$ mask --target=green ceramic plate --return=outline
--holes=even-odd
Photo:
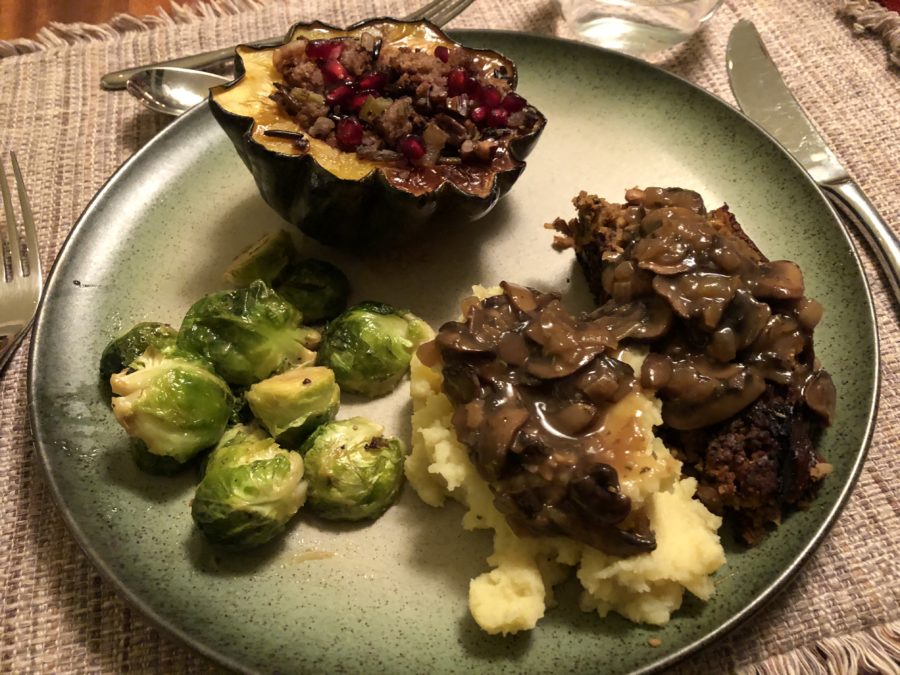
[[[726,202],[769,257],[795,259],[805,269],[809,293],[828,309],[817,335],[817,350],[833,374],[840,394],[837,424],[826,432],[821,446],[836,468],[810,510],[792,515],[761,547],[744,552],[730,542],[728,564],[717,574],[717,595],[706,605],[690,600],[666,628],[645,628],[577,611],[577,584],[563,585],[559,601],[533,632],[506,638],[484,636],[467,614],[467,581],[483,571],[491,537],[461,530],[459,508],[430,509],[408,487],[387,515],[370,526],[334,526],[301,515],[280,543],[254,555],[219,556],[209,549],[192,525],[189,508],[194,477],[156,478],[138,472],[126,450],[126,438],[101,400],[96,385],[96,363],[108,339],[139,321],[155,319],[177,324],[193,299],[222,286],[221,272],[238,250],[282,224],[260,199],[251,178],[208,111],[199,108],[175,122],[122,167],[96,197],[73,230],[53,270],[33,341],[29,389],[35,441],[58,504],[79,543],[122,594],[156,623],[219,662],[242,670],[277,672],[621,672],[658,668],[717,638],[773,595],[822,539],[848,496],[870,438],[878,383],[878,361],[872,305],[858,259],[831,209],[802,170],[766,134],[721,101],[644,63],[575,43],[501,32],[461,32],[464,43],[501,50],[520,65],[520,90],[545,113],[550,122],[514,191],[484,220],[464,227],[439,227],[432,237],[386,255],[355,258],[309,244],[305,251],[329,258],[347,271],[360,298],[373,298],[410,308],[436,326],[455,315],[457,303],[473,283],[508,279],[546,289],[561,289],[574,309],[586,306],[587,296],[571,255],[553,252],[544,222],[574,213],[569,200],[581,189],[616,198],[635,185],[688,186],[701,192],[711,206]],[[375,403],[346,403],[341,415],[364,414],[383,421],[394,433],[408,435],[410,407],[405,386]],[[662,646],[648,648],[648,637],[659,636]]]

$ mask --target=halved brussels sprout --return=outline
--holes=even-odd
[[[212,293],[199,300],[189,309],[182,323],[178,338],[179,345],[208,359],[220,375],[230,384],[249,385],[296,364],[311,363],[315,355],[309,350],[318,344],[321,335],[316,330],[300,325],[301,316],[298,311],[260,280],[255,280],[248,288]]]
[[[276,442],[258,427],[239,425],[229,429],[209,456],[203,477],[197,488],[192,505],[192,517],[209,541],[231,548],[241,549],[254,547],[266,543],[282,532],[286,524],[296,513],[306,499],[306,484],[302,481],[305,463],[298,453],[282,449]]]
[[[407,310],[399,310],[382,303],[366,302],[349,309],[326,327],[317,357],[317,363],[331,368],[342,390],[371,397],[381,396],[393,390],[408,368],[412,354],[419,345],[434,335],[426,323]]]
[[[329,262],[316,259],[305,259],[289,267],[285,275],[276,283],[275,288],[279,294],[301,312],[304,321],[309,324],[318,324],[333,319],[346,309],[350,291],[350,284],[343,272]]]
[[[300,449],[306,465],[306,477],[309,484],[309,506],[323,518],[341,520],[376,519],[392,504],[402,484],[405,447],[398,438],[385,438],[383,426],[361,417],[356,417],[346,420],[336,421],[320,426]]]
[[[177,330],[167,324],[155,322],[143,322],[137,324],[125,333],[110,341],[102,352],[99,365],[99,374],[101,393],[105,400],[109,400],[112,395],[110,384],[110,377],[126,368],[145,351],[148,347],[153,346],[160,349],[175,343],[178,334]]]
[[[246,395],[246,399],[254,415],[283,447],[296,448],[320,425],[334,419],[340,404],[340,389],[335,381],[334,373],[328,368],[312,366],[295,368],[252,385]]]
[[[144,441],[150,453],[170,457],[183,464],[203,449],[214,446],[223,433],[233,409],[234,398],[227,384],[211,370],[208,364],[191,353],[172,347],[162,350],[151,346],[131,364],[133,371],[114,374],[111,379],[113,413],[130,436]]]
[[[226,282],[235,286],[249,286],[253,281],[258,279],[270,284],[278,277],[296,256],[296,251],[289,234],[283,230],[268,234],[253,244],[236,257],[225,271],[224,275]]]

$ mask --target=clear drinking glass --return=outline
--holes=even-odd
[[[567,22],[574,31],[585,39],[605,47],[637,56],[645,55],[671,47],[689,38],[708,19],[715,13],[724,0],[559,0]]]

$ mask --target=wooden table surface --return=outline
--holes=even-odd
[[[127,13],[140,16],[155,13],[157,6],[167,10],[171,7],[170,0],[0,0],[0,39],[8,39],[20,37],[33,38],[38,30],[53,21],[66,23],[81,22],[94,24],[106,22],[116,13]],[[197,0],[181,0],[182,4],[193,4]]]

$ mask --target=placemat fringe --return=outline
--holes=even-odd
[[[888,49],[891,62],[896,66],[900,66],[900,13],[888,9],[873,0],[838,0],[837,14],[850,21],[853,31],[858,34],[869,32],[881,37]]]
[[[868,675],[897,675],[900,671],[900,621],[877,626],[864,631],[840,636],[825,638],[817,642],[765,660],[738,670],[739,675],[813,675],[821,673],[856,673]]]
[[[202,0],[197,3],[188,5],[173,1],[170,9],[157,8],[155,15],[136,16],[124,13],[116,14],[108,22],[100,24],[52,22],[40,29],[34,39],[20,38],[9,40],[0,40],[0,58],[46,50],[81,42],[114,39],[124,33],[135,31],[145,31],[178,24],[187,24],[208,18],[234,15],[258,9],[268,4],[271,0]]]

